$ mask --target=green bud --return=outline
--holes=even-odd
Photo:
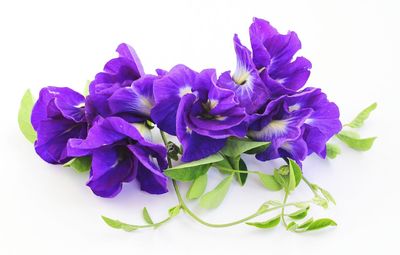
[[[289,170],[290,171],[288,166],[286,164],[285,166],[281,166],[277,171],[279,174],[284,176],[289,174]]]

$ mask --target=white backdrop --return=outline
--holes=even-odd
[[[257,254],[287,254],[295,252],[313,254],[398,254],[398,231],[400,227],[397,216],[400,209],[398,185],[400,176],[398,163],[399,123],[399,28],[400,22],[398,1],[283,1],[204,1],[0,1],[0,80],[1,84],[0,207],[0,254],[108,254]],[[70,86],[78,90],[102,68],[105,62],[115,56],[115,49],[120,42],[130,43],[137,51],[147,72],[152,74],[157,67],[169,69],[175,64],[183,63],[197,70],[214,66],[219,72],[236,67],[232,41],[233,33],[238,33],[243,42],[248,44],[248,28],[253,16],[267,19],[282,32],[290,29],[297,32],[303,44],[301,54],[312,60],[313,68],[308,85],[321,87],[340,106],[344,122],[350,120],[359,110],[377,100],[379,107],[361,131],[364,136],[379,135],[372,151],[363,154],[343,148],[343,154],[333,161],[323,161],[313,156],[304,163],[304,174],[312,181],[331,191],[339,205],[326,211],[317,209],[312,211],[313,215],[333,217],[338,223],[338,228],[299,235],[287,232],[281,227],[273,230],[257,230],[244,225],[225,229],[211,229],[201,226],[183,214],[159,229],[127,233],[109,228],[100,219],[101,214],[134,223],[141,223],[141,208],[146,205],[155,219],[164,218],[167,208],[177,204],[173,192],[160,196],[152,196],[138,191],[136,184],[126,185],[120,195],[112,200],[95,197],[85,185],[87,177],[65,168],[49,165],[36,156],[32,147],[18,131],[17,112],[20,99],[25,89],[31,88],[36,94],[42,86]],[[213,222],[234,220],[253,212],[263,201],[274,198],[282,198],[282,194],[265,191],[252,177],[244,189],[234,184],[221,208],[207,212],[199,209],[195,203],[190,205],[205,218]],[[302,186],[293,194],[293,199],[311,195],[307,187]],[[271,169],[271,165],[265,165],[250,159],[251,168]],[[215,171],[211,174],[217,179],[209,184],[209,188],[221,178]]]

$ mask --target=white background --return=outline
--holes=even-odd
[[[399,126],[399,15],[400,7],[397,1],[266,1],[125,1],[2,1],[0,5],[0,81],[1,85],[0,204],[0,254],[218,254],[288,254],[296,252],[303,254],[398,254],[399,177],[400,171],[398,162]],[[94,196],[85,185],[87,176],[62,167],[49,165],[36,156],[32,147],[18,131],[17,112],[20,99],[26,89],[30,87],[35,94],[44,86],[70,86],[78,90],[102,68],[105,62],[115,56],[114,50],[121,41],[131,44],[137,51],[147,72],[152,74],[157,67],[169,69],[175,64],[183,63],[197,70],[214,66],[219,72],[235,68],[235,59],[232,38],[235,31],[248,46],[248,28],[253,16],[267,19],[282,32],[290,29],[297,32],[304,45],[301,53],[312,61],[313,67],[308,86],[320,86],[341,108],[343,121],[349,121],[360,109],[377,100],[379,107],[361,131],[363,136],[380,136],[372,150],[363,154],[343,148],[343,154],[333,161],[325,161],[312,157],[304,163],[304,176],[330,190],[339,204],[327,210],[312,209],[311,214],[316,217],[332,217],[339,223],[339,227],[301,235],[287,232],[282,227],[272,230],[258,230],[245,225],[224,229],[212,229],[201,226],[183,214],[161,228],[128,233],[109,228],[100,219],[101,214],[134,223],[142,223],[141,208],[146,205],[155,219],[163,219],[168,208],[177,203],[173,192],[160,196],[152,196],[139,191],[136,184],[128,184],[115,199],[104,199]],[[208,212],[198,209],[196,203],[190,204],[203,217],[213,222],[227,222],[253,213],[263,201],[274,198],[281,199],[283,194],[265,191],[255,178],[251,178],[245,187],[233,186],[220,209]],[[295,193],[292,199],[311,198],[311,194],[303,184]],[[253,169],[272,170],[272,164],[262,164],[250,159],[249,164]],[[209,188],[222,178],[214,170]]]

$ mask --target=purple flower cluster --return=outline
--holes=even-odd
[[[89,95],[85,97],[68,88],[44,87],[32,113],[32,124],[39,135],[34,148],[44,160],[53,164],[62,164],[76,157],[91,156],[92,162],[88,185],[98,196],[113,197],[120,191],[123,183],[138,179],[141,189],[154,194],[167,192],[167,179],[161,172],[167,168],[165,147],[154,143],[140,132],[140,126],[149,121],[155,123],[159,129],[177,137],[183,147],[182,162],[188,162],[201,159],[216,153],[222,149],[229,137],[248,138],[258,141],[267,141],[272,143],[265,151],[257,153],[256,158],[263,161],[279,158],[291,158],[299,163],[312,153],[326,158],[326,142],[341,129],[338,107],[318,88],[303,88],[310,74],[311,62],[303,57],[294,57],[302,46],[296,32],[281,34],[265,20],[255,18],[249,29],[251,45],[251,50],[242,45],[237,35],[233,36],[237,62],[235,72],[227,71],[218,76],[214,68],[197,72],[184,65],[177,65],[169,71],[157,70],[157,75],[146,74],[134,49],[123,43],[117,49],[119,56],[106,63],[104,70],[96,75],[89,87]]]

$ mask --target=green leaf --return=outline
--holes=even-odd
[[[63,165],[65,167],[70,167],[77,171],[81,173],[89,171],[91,167],[91,158],[90,156],[87,156],[83,157],[75,158],[68,162]]]
[[[325,199],[318,196],[314,197],[312,201],[313,201],[313,203],[324,208],[325,209],[329,208],[328,207],[328,201]]]
[[[283,188],[287,189],[287,185],[288,185],[286,178],[279,173],[280,171],[276,169],[274,171],[274,178],[276,182],[280,184]]]
[[[169,215],[171,218],[177,216],[179,213],[181,208],[180,205],[176,205],[178,206],[173,207],[168,210]]]
[[[167,176],[173,179],[181,181],[190,181],[195,179],[200,176],[205,174],[209,169],[210,168],[212,163],[218,162],[223,160],[224,158],[219,154],[215,154],[200,160],[194,161],[173,167],[166,170],[163,173]]]
[[[359,136],[357,133],[348,131],[342,131],[336,135],[336,137],[346,144],[349,147],[355,150],[361,151],[365,151],[369,150],[372,146],[376,138],[377,137],[363,138],[359,138]]]
[[[216,167],[222,174],[231,174],[232,172],[225,170],[223,169],[232,169],[232,167],[230,163],[227,158],[222,159],[224,160],[215,163],[214,162],[212,166]]]
[[[288,217],[289,217],[295,220],[299,220],[305,218],[307,215],[309,208],[310,207],[305,207],[307,208],[303,208],[299,210],[288,215]]]
[[[264,203],[264,205],[278,206],[282,206],[283,205],[281,201],[277,200],[270,200]]]
[[[291,231],[295,231],[298,227],[298,224],[294,222],[290,222],[287,226],[287,230]]]
[[[318,188],[324,197],[329,201],[336,205],[336,202],[332,195],[326,190],[320,187],[318,187]]]
[[[230,175],[224,179],[211,191],[202,196],[200,200],[200,206],[207,209],[210,209],[218,207],[221,204],[225,197],[228,191],[233,179],[233,175]]]
[[[322,219],[318,219],[312,222],[306,227],[306,231],[309,231],[321,229],[330,226],[337,226],[337,223],[334,221],[328,218],[320,218]]]
[[[293,172],[295,183],[295,187],[297,187],[301,181],[302,177],[302,172],[300,167],[294,160],[290,159],[289,160],[289,170]]]
[[[87,95],[89,95],[89,86],[91,82],[92,81],[88,80],[87,81],[84,87],[83,94],[86,98]]]
[[[290,193],[292,191],[296,188],[296,183],[297,183],[294,170],[293,167],[290,166],[289,169],[289,175],[284,177],[285,178],[289,177],[288,178],[287,183],[286,192]]]
[[[194,180],[187,193],[186,196],[188,200],[191,200],[199,198],[204,192],[206,188],[207,184],[207,178],[208,180],[207,174],[205,174],[198,177]]]
[[[239,156],[244,153],[255,149],[260,148],[264,150],[267,148],[270,143],[268,142],[253,141],[249,139],[228,138],[228,139],[224,147],[220,152],[227,156],[234,158]]]
[[[377,103],[373,103],[373,104],[361,111],[350,123],[345,125],[346,126],[348,126],[352,128],[359,128],[363,126],[365,120],[368,119],[369,116],[371,112],[377,108]]]
[[[264,228],[264,229],[268,228],[272,228],[277,226],[280,222],[281,218],[281,216],[279,215],[275,217],[266,221],[262,222],[246,222],[247,225],[254,226],[260,228]]]
[[[236,173],[236,176],[238,181],[241,186],[243,186],[246,182],[248,175],[248,173]],[[239,169],[245,171],[247,171],[247,166],[244,160],[240,158],[239,159]]]
[[[143,217],[146,223],[150,224],[150,225],[154,224],[154,223],[146,207],[144,207],[143,210]]]
[[[268,211],[268,210],[270,206],[268,204],[265,204],[261,205],[259,209],[258,208],[257,213],[262,214]]]
[[[106,224],[113,228],[117,229],[121,229],[125,231],[130,232],[138,229],[139,227],[139,226],[127,224],[122,222],[118,220],[113,219],[103,216],[102,217],[102,218]]]
[[[295,206],[298,208],[304,208],[309,207],[309,203],[305,202],[296,202],[298,203],[294,203],[294,207]]]
[[[21,99],[20,106],[18,115],[18,119],[19,127],[26,139],[32,143],[37,139],[37,135],[35,130],[33,128],[31,122],[31,117],[32,109],[34,105],[34,100],[30,90],[28,89],[23,96],[22,101]]]
[[[306,228],[314,221],[313,218],[311,218],[307,220],[298,226],[297,228],[300,229]]]
[[[331,159],[333,159],[337,157],[341,152],[341,150],[339,146],[334,144],[328,143],[326,145],[327,157]]]
[[[270,190],[274,191],[278,191],[282,189],[282,187],[275,179],[273,175],[263,174],[265,173],[258,172],[259,179],[260,179],[264,187]]]

